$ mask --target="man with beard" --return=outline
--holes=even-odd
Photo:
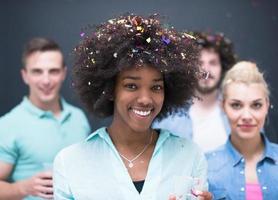
[[[159,122],[154,123],[153,127],[168,129],[179,136],[188,138],[194,141],[206,152],[211,150],[225,143],[229,133],[229,127],[228,122],[221,108],[220,101],[219,87],[222,79],[229,68],[235,63],[236,59],[231,41],[222,34],[212,34],[201,32],[192,33],[196,38],[200,53],[199,58],[200,66],[207,74],[206,78],[200,79],[196,92],[196,97],[192,105],[189,109],[185,108],[179,114],[171,115],[167,118]]]

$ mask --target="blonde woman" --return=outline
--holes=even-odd
[[[217,150],[207,154],[209,166],[209,190],[214,194],[214,199],[259,200],[272,200],[277,199],[278,193],[278,188],[277,184],[278,178],[278,145],[269,142],[265,135],[261,133],[268,111],[269,105],[269,90],[262,73],[258,69],[255,63],[243,61],[236,64],[226,75],[222,83],[223,101],[223,108],[229,120],[231,128],[231,134],[226,144]]]

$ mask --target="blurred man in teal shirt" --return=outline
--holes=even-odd
[[[85,139],[90,131],[90,127],[87,119],[84,113],[79,109],[69,104],[61,97],[60,92],[61,86],[66,76],[66,68],[61,50],[56,42],[43,38],[33,38],[26,46],[22,56],[23,66],[21,72],[22,78],[29,88],[29,95],[24,97],[22,102],[5,115],[0,118],[0,199],[53,199],[51,163],[56,155],[62,148]]]

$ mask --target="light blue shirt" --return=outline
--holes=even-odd
[[[168,200],[169,195],[174,193],[175,189],[177,177],[181,177],[182,181],[186,177],[197,177],[206,180],[207,172],[207,164],[204,156],[197,146],[188,140],[175,136],[166,130],[161,130],[151,159],[149,165],[147,174],[143,188],[140,195],[136,189],[120,156],[112,142],[105,128],[100,128],[87,138],[87,140],[81,143],[73,145],[62,150],[57,156],[54,163],[54,196],[56,200],[76,199],[77,200],[163,200]],[[186,182],[180,182],[180,187]],[[204,188],[207,186],[205,180]]]
[[[246,185],[244,172],[245,168],[245,161],[242,155],[236,150],[232,144],[229,139],[225,145],[216,150],[206,154],[208,161],[208,169],[209,190],[213,195],[215,200],[221,199],[234,200],[246,200],[245,189],[245,185]],[[277,187],[278,179],[278,144],[270,143],[263,133],[262,136],[265,145],[263,157],[261,159],[257,164],[256,168],[258,179],[262,192],[264,200],[274,200],[278,199],[278,185]]]
[[[90,131],[89,124],[83,112],[79,109],[70,105],[62,99],[61,104],[63,109],[59,117],[57,118],[49,111],[44,111],[36,107],[25,96],[22,102],[8,113],[0,118],[0,161],[14,165],[14,168],[9,178],[8,182],[14,182],[29,178],[39,172],[45,170],[45,167],[49,167],[53,161],[56,155],[61,149],[74,143],[79,142],[86,138]],[[29,199],[37,199],[31,197]]]
[[[193,138],[193,130],[192,119],[190,118],[189,113],[184,111],[180,111],[180,112],[173,114],[162,120],[160,122],[156,121],[154,122],[153,127],[156,128],[160,128],[167,129],[176,135],[184,138],[191,139]],[[230,128],[228,120],[224,112],[221,112],[221,118],[226,131],[226,133],[228,136],[230,132]]]

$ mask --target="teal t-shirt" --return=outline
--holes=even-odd
[[[14,165],[14,168],[9,178],[8,182],[14,182],[29,178],[39,172],[46,170],[50,167],[56,155],[61,149],[74,143],[79,142],[86,138],[90,131],[90,127],[87,119],[84,113],[79,109],[69,104],[62,99],[61,98],[62,111],[59,117],[55,117],[52,112],[39,109],[32,104],[26,96],[22,102],[8,113],[0,118],[0,162],[6,162]],[[31,200],[35,198],[27,198]]]

